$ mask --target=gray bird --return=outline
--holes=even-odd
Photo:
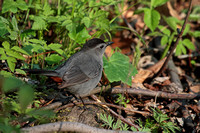
[[[60,66],[55,70],[51,70],[33,69],[34,70],[29,69],[25,69],[25,72],[26,71],[33,74],[39,74],[54,77],[58,77],[62,79],[62,83],[57,87],[60,88],[67,88],[68,91],[75,95],[82,96],[88,95],[97,85],[100,80],[102,75],[103,65],[103,57],[102,59],[105,50],[107,46],[112,44],[114,42],[104,42],[103,40],[96,38],[95,38],[86,42],[81,50],[70,57],[65,63]]]

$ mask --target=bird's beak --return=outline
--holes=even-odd
[[[114,43],[115,42],[106,42],[107,46],[108,46]]]

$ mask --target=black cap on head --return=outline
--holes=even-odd
[[[83,48],[87,47],[92,48],[96,47],[98,44],[105,43],[104,41],[98,38],[94,38],[88,41],[84,44]]]

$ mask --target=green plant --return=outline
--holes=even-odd
[[[104,57],[103,59],[104,63],[104,70],[106,75],[110,82],[118,81],[122,81],[122,82],[127,84],[130,85],[132,84],[132,76],[133,76],[137,73],[137,69],[131,64],[129,62],[129,58],[126,56],[118,52],[115,52],[108,60]]]
[[[164,4],[169,0],[158,0],[160,1],[152,0],[148,0],[146,1],[141,1],[141,3],[146,5],[148,7],[142,8],[136,11],[137,12],[139,13],[144,12],[144,23],[149,27],[152,32],[152,33],[147,34],[150,36],[161,36],[161,45],[165,45],[164,51],[161,57],[161,59],[165,57],[167,54],[171,45],[172,45],[175,40],[176,36],[180,33],[177,32],[177,26],[183,24],[184,20],[178,20],[177,18],[173,17],[168,17],[162,16],[165,21],[167,24],[167,26],[165,26],[159,25],[159,20],[160,22],[161,15],[155,8]],[[190,30],[190,26],[191,25],[187,24],[183,34],[182,37],[183,39],[179,41],[179,42],[176,49],[175,55],[177,56],[182,54],[186,54],[187,51],[186,48],[190,50],[195,50],[194,44],[187,38],[186,37],[189,33],[189,35],[194,37],[198,37],[200,36],[199,31],[191,32]],[[197,6],[193,11],[191,17],[191,19],[196,20],[197,17],[195,16],[199,13],[199,9]],[[159,31],[156,31],[157,27]],[[172,31],[170,30],[171,28],[172,30]]]
[[[0,40],[4,43],[4,47],[0,49],[1,60],[5,60],[7,63],[11,73],[14,74],[15,72],[23,74],[25,72],[16,67],[17,61],[23,62],[23,67],[25,68],[30,67],[29,64],[31,65],[31,68],[50,68],[54,69],[55,66],[61,63],[64,59],[69,57],[76,52],[75,48],[78,47],[77,43],[82,44],[88,39],[94,37],[98,37],[107,33],[111,37],[110,31],[114,28],[112,25],[114,19],[110,21],[108,18],[108,6],[116,6],[120,1],[101,1],[97,2],[94,0],[84,0],[80,1],[78,0],[70,1],[66,0],[62,1],[54,1],[50,3],[46,1],[34,1],[30,0],[27,4],[24,0],[8,0],[3,2],[2,10],[0,20]],[[49,39],[48,33],[50,30],[53,35]],[[107,9],[105,10],[100,9],[103,5]],[[62,42],[62,45],[57,42]],[[12,51],[7,49],[12,48]],[[10,16],[12,13],[12,17]]]
[[[51,119],[49,118],[54,118],[55,116],[56,115],[52,112],[54,111],[46,110],[40,110],[36,108],[33,108],[29,107],[34,101],[34,93],[33,88],[32,88],[28,85],[24,83],[20,80],[16,78],[12,77],[6,77],[0,76],[0,81],[2,85],[2,93],[0,96],[0,105],[1,109],[0,118],[0,131],[5,132],[19,132],[20,125],[18,124],[25,122],[29,120],[34,119],[39,120],[37,121],[41,123],[46,122]],[[17,92],[16,94],[16,90],[18,90]],[[12,94],[7,94],[10,93]]]
[[[144,131],[153,132],[157,133],[158,132],[168,133],[172,132],[174,133],[178,130],[179,132],[180,128],[176,126],[173,122],[167,121],[169,118],[167,115],[168,114],[163,114],[159,109],[155,109],[151,108],[153,112],[153,119],[150,118],[146,119],[145,123],[144,124],[141,120],[137,120],[138,125],[140,126],[139,131]],[[133,131],[138,131],[133,127],[131,127],[132,132]]]
[[[123,124],[121,120],[118,119],[115,123],[114,118],[111,117],[113,116],[108,115],[107,117],[106,114],[100,114],[100,119],[102,120],[104,124],[102,125],[103,127],[108,126],[106,127],[110,128],[114,130],[120,129],[121,130],[128,130],[129,128],[127,124]]]
[[[115,103],[119,103],[119,104],[124,105],[125,108],[126,106],[126,104],[129,103],[129,99],[125,99],[127,98],[125,97],[121,94],[117,94],[118,96],[115,102]]]

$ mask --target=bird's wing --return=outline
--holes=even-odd
[[[63,88],[74,85],[83,83],[91,79],[96,77],[97,76],[101,73],[101,66],[95,59],[89,58],[82,58],[82,60],[77,60],[73,63],[72,63],[73,65],[69,67],[63,76],[63,82],[59,87],[59,88]]]

